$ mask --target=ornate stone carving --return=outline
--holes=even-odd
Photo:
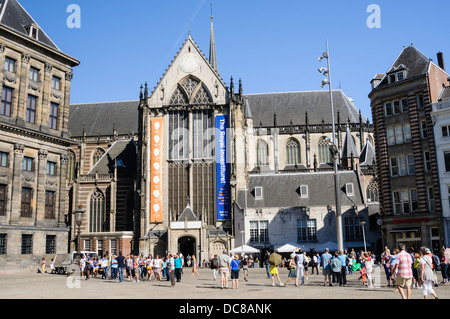
[[[45,72],[51,72],[53,68],[53,65],[49,63],[45,63],[45,67],[44,68]]]
[[[73,78],[73,72],[67,72],[65,78],[66,80],[70,82]]]
[[[42,82],[32,81],[34,80],[29,80],[28,86],[30,90],[31,88],[33,91],[40,92],[40,90],[42,86]]]
[[[27,53],[22,53],[22,61],[23,63],[27,63],[28,64],[30,60],[31,56]]]
[[[42,159],[46,159],[48,155],[48,150],[44,149],[40,149],[38,153],[39,154],[39,158]]]
[[[23,154],[24,148],[25,147],[24,144],[16,143],[14,145],[14,152],[18,154]]]
[[[3,70],[3,80],[6,81],[10,82],[11,83],[16,83],[16,74],[12,72],[5,70]]]
[[[69,156],[66,154],[62,154],[64,155],[61,155],[60,159],[60,163],[65,165],[67,164],[69,160]]]
[[[6,47],[4,43],[0,43],[0,54],[3,54],[5,51]]]

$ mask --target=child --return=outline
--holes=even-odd
[[[42,258],[41,264],[42,268],[42,273],[46,272],[45,271],[46,262],[45,258]]]
[[[363,268],[362,266],[360,272],[362,279],[363,284],[365,287],[366,283],[366,269],[363,265]]]

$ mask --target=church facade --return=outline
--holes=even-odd
[[[308,249],[316,249],[323,243],[336,241],[335,198],[327,195],[334,186],[329,140],[332,135],[329,92],[315,91],[244,95],[242,82],[231,79],[228,86],[219,75],[212,20],[209,58],[205,57],[191,36],[187,38],[164,75],[150,93],[147,84],[141,87],[139,100],[133,101],[71,105],[70,120],[72,137],[77,143],[72,146],[73,170],[71,183],[71,210],[81,204],[86,211],[80,246],[88,250],[165,256],[169,252],[181,252],[185,255],[194,255],[203,260],[226,249],[230,250],[245,243],[264,251],[292,241]],[[355,107],[352,100],[340,90],[334,90],[333,95],[336,113],[342,187],[341,197],[346,248],[364,248],[364,243],[374,250],[378,244],[379,234],[376,224],[378,213],[372,126]],[[366,228],[367,238],[363,238],[362,226]]]

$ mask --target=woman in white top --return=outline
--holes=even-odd
[[[157,277],[161,282],[161,272],[162,260],[161,260],[159,255],[156,255],[156,257],[153,262],[153,267],[155,279],[156,282]]]
[[[427,295],[430,294],[438,300],[438,297],[432,288],[434,283],[434,275],[432,265],[432,255],[429,249],[425,247],[421,247],[420,250],[421,255],[420,262],[422,284],[422,288],[424,299],[427,299]]]

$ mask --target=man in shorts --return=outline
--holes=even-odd
[[[332,273],[331,268],[330,261],[332,257],[333,256],[329,253],[329,249],[327,247],[325,250],[325,253],[321,255],[322,266],[324,279],[324,285],[322,286],[326,286],[327,278],[328,278],[329,287],[330,286],[332,286],[331,277]]]
[[[411,287],[413,275],[412,268],[412,259],[410,254],[406,252],[405,245],[403,244],[399,244],[399,248],[400,252],[396,257],[394,263],[393,274],[395,274],[396,278],[395,282],[398,290],[401,295],[402,299],[410,299],[411,295]],[[404,290],[406,287],[406,297],[404,291]]]
[[[223,253],[218,257],[219,267],[219,275],[221,279],[221,289],[225,288],[224,287],[228,288],[228,279],[230,272],[231,257],[227,254],[227,250],[223,250]]]

